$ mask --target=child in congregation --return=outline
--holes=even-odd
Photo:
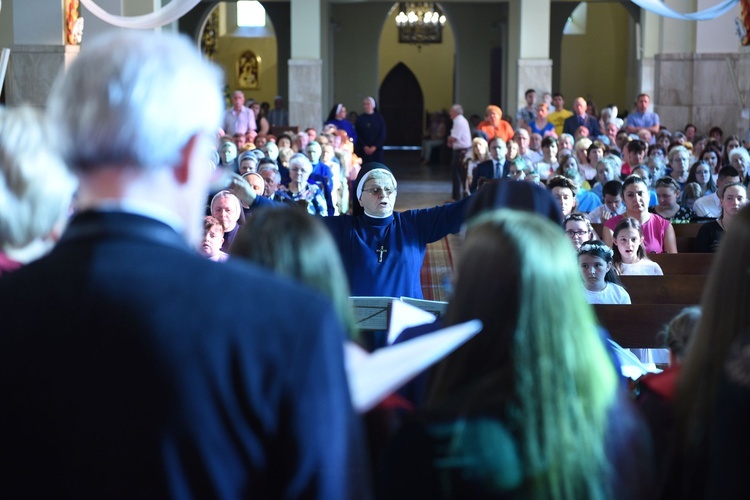
[[[574,182],[578,187],[576,195],[576,207],[579,211],[587,213],[601,205],[601,199],[590,191],[590,183],[585,179],[581,173],[579,163],[574,156],[566,156],[562,158],[558,172],[563,176]]]
[[[622,165],[621,174],[623,179],[632,174],[634,169],[638,166],[644,164],[647,154],[648,146],[644,141],[637,139],[638,140],[633,140],[627,143],[627,158],[628,162]]]
[[[659,335],[664,341],[669,353],[669,367],[660,373],[649,373],[641,377],[635,382],[634,391],[636,404],[649,427],[654,448],[656,466],[659,472],[655,476],[659,482],[664,481],[666,469],[672,442],[675,423],[674,412],[674,401],[682,363],[688,354],[692,337],[701,317],[701,307],[691,306],[684,309],[668,323]]]
[[[648,188],[649,194],[649,208],[658,205],[658,196],[654,184],[655,184],[651,169],[646,165],[641,165],[633,169],[632,174],[641,177],[644,181]]]
[[[590,221],[585,214],[578,212],[573,212],[564,217],[563,226],[566,235],[571,241],[576,252],[577,253],[583,243],[596,239],[599,239],[592,227]]]
[[[621,166],[621,161],[616,156],[608,155],[599,160],[596,166],[596,184],[592,187],[591,192],[601,198],[603,197],[603,186],[608,182],[615,179],[619,179],[619,174]]]
[[[641,225],[636,219],[629,217],[625,217],[618,222],[613,232],[613,260],[614,268],[618,275],[663,275],[663,272],[659,265],[647,258],[643,242],[644,240]]]
[[[682,201],[681,205],[691,210],[692,212],[695,201],[699,198],[703,196],[703,192],[701,187],[698,182],[687,182],[683,190],[682,197]]]
[[[593,223],[602,223],[615,216],[620,215],[625,213],[625,206],[622,200],[622,183],[618,178],[605,183],[602,189],[603,204],[591,211],[588,215],[589,220]]]
[[[217,262],[222,262],[227,260],[228,254],[222,251],[221,248],[224,241],[224,229],[222,223],[216,218],[212,216],[206,216],[204,219],[204,236],[200,243],[198,250],[200,255],[210,260]]]
[[[613,251],[599,239],[582,244],[578,252],[578,262],[584,284],[584,294],[588,304],[631,304],[631,299],[626,290],[621,286],[620,281],[613,267]]]

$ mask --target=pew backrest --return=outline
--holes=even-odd
[[[624,348],[664,348],[664,342],[657,338],[659,333],[669,321],[687,306],[683,304],[647,304],[613,305],[597,304],[593,306],[600,323],[609,333],[612,339]]]
[[[663,276],[620,276],[623,285],[630,296],[632,304],[677,304],[694,305],[700,303],[702,292],[707,279],[707,275],[665,275]]]
[[[695,239],[700,228],[704,224],[698,223],[689,223],[685,224],[672,224],[675,234],[678,253],[689,253],[694,251],[695,243]],[[592,227],[601,238],[603,235],[603,231],[604,225],[601,223],[592,223]]]
[[[661,254],[649,254],[648,258],[659,264],[662,270],[665,275],[707,275],[709,272],[713,260],[714,253],[687,253],[669,254],[663,253]]]

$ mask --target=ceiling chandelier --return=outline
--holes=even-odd
[[[407,43],[420,45],[425,44],[442,43],[442,30],[447,18],[435,2],[399,2],[399,13],[396,17],[396,23],[398,27],[399,35],[399,43]]]

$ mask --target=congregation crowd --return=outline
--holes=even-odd
[[[750,313],[750,209],[743,209],[750,172],[749,142],[714,127],[703,136],[692,124],[672,132],[663,126],[643,93],[624,119],[612,105],[598,113],[581,97],[566,111],[563,95],[528,93],[512,127],[497,105],[487,106],[484,120],[468,120],[457,103],[426,140],[424,158],[429,163],[432,147],[451,149],[452,202],[434,208],[394,212],[399,182],[384,162],[385,122],[369,96],[356,117],[338,102],[321,128],[292,133],[282,97],[271,107],[234,92],[228,110],[221,95],[222,76],[186,39],[171,35],[118,32],[93,40],[55,83],[43,113],[24,107],[0,109],[0,437],[0,497],[433,499],[440,498],[737,498],[745,489],[743,472],[750,438],[745,421],[750,411]],[[364,416],[354,412],[342,345],[360,340],[349,296],[422,297],[420,271],[428,244],[465,229],[447,312],[430,329],[480,319],[481,332]],[[695,249],[718,254],[700,308],[686,309],[665,328],[671,368],[630,388],[590,304],[631,302],[617,276],[662,273],[648,254],[678,252],[673,224],[702,222]],[[169,117],[153,110],[175,109]]]

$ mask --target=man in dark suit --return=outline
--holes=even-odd
[[[573,115],[565,120],[563,128],[563,132],[574,136],[577,129],[581,126],[585,126],[589,132],[589,137],[593,139],[601,134],[597,118],[588,114],[587,113],[587,103],[585,99],[580,97],[574,101],[573,108]]]
[[[471,192],[475,193],[482,183],[488,180],[507,177],[510,166],[506,160],[507,148],[506,142],[499,138],[495,138],[490,143],[490,151],[491,159],[478,164],[474,170],[471,185]]]
[[[201,258],[190,249],[201,233],[203,204],[209,185],[208,160],[222,111],[221,77],[186,38],[137,32],[118,32],[90,42],[56,84],[48,100],[48,111],[60,137],[51,138],[80,179],[76,214],[55,249],[47,256],[0,279],[0,498],[358,498],[363,484],[359,427],[353,414],[342,358],[343,330],[328,301],[297,284],[281,280],[253,266],[231,261],[221,264]]]

